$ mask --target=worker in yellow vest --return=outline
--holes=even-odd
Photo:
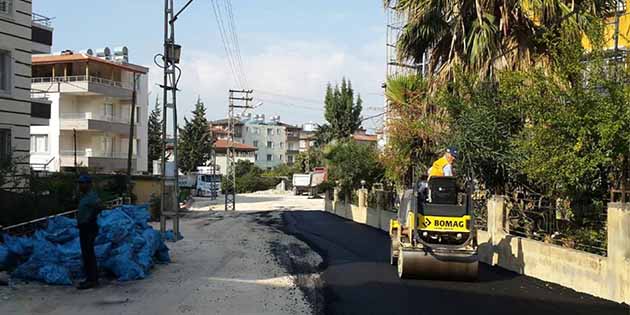
[[[439,176],[453,176],[453,164],[457,158],[458,154],[457,148],[452,147],[447,148],[445,154],[441,158],[434,162],[432,166],[429,170],[429,178]]]

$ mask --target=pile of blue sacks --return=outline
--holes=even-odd
[[[144,279],[156,263],[162,264],[170,262],[169,251],[160,233],[152,228],[148,223],[150,217],[147,206],[124,205],[120,207],[104,211],[98,216],[99,233],[95,241],[95,249],[99,269],[113,275],[120,281]],[[73,281],[84,277],[81,256],[79,233],[76,220],[65,217],[56,217],[49,220],[46,228],[38,230],[31,237],[16,237],[8,235],[3,236],[4,244],[0,243],[0,269],[13,270],[12,276],[19,279],[39,281],[55,285],[71,285]]]

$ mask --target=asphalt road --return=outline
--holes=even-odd
[[[294,235],[308,244],[324,258],[321,273],[325,305],[322,311],[328,314],[425,314],[429,315],[468,314],[583,314],[630,315],[630,310],[627,306],[600,299],[559,286],[483,264],[480,268],[480,280],[474,283],[418,280],[398,280],[395,267],[389,265],[389,238],[385,232],[320,211],[283,212],[286,232]]]

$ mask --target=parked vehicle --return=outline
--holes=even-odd
[[[327,180],[327,172],[326,168],[322,167],[317,167],[311,172],[307,174],[294,174],[292,180],[293,187],[293,191],[294,195],[300,195],[306,192],[308,192],[311,196],[317,193],[317,187],[323,183]]]
[[[213,167],[198,167],[197,172],[185,175],[180,175],[178,180],[180,188],[188,188],[193,190],[193,195],[201,197],[216,197],[221,190],[222,175],[218,171],[214,172]]]

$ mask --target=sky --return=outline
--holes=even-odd
[[[323,100],[327,83],[340,82],[343,77],[350,79],[356,92],[364,98],[364,118],[383,111],[383,85],[385,70],[385,15],[381,0],[316,0],[232,0],[235,23],[248,89],[254,89],[255,104],[263,103],[254,114],[278,115],[287,123],[323,122]],[[130,54],[130,62],[150,67],[150,108],[154,105],[156,96],[161,94],[161,89],[155,85],[162,79],[161,69],[153,64],[153,56],[162,50],[163,40],[164,2],[157,0],[119,0],[97,1],[73,0],[34,0],[33,11],[53,18],[54,35],[53,52],[68,49],[76,51],[89,48],[128,46]],[[182,77],[179,84],[178,115],[189,117],[198,96],[206,104],[208,120],[227,117],[228,89],[240,87],[233,79],[210,0],[195,0],[179,18],[176,25],[176,42],[182,46]],[[379,119],[364,122],[366,129],[378,128]],[[175,0],[175,8],[181,8],[186,1]]]

